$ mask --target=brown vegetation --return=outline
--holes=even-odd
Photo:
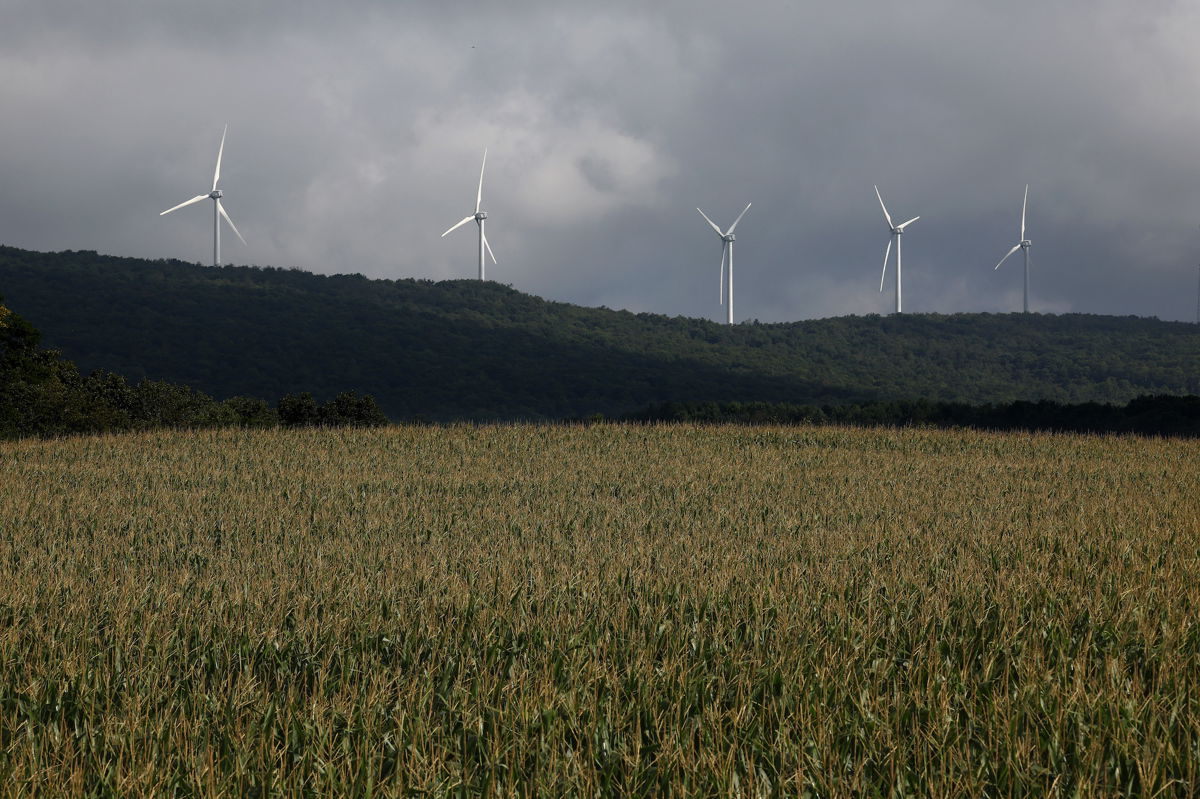
[[[906,430],[596,425],[171,432],[0,443],[0,797],[38,794],[166,796],[485,794],[494,795],[884,796],[899,792],[933,795],[1192,795],[1200,784],[1200,442]]]

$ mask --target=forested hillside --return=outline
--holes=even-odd
[[[272,397],[309,390],[321,401],[347,390],[373,395],[392,418],[556,418],[594,414],[617,415],[667,401],[826,404],[902,399],[983,403],[1029,400],[1124,402],[1142,394],[1200,394],[1200,326],[1129,317],[968,314],[846,317],[784,324],[742,324],[731,329],[709,321],[581,307],[542,300],[496,283],[369,280],[357,275],[320,276],[296,270],[248,267],[210,268],[177,261],[144,261],[79,252],[39,253],[0,246],[0,295],[84,372],[102,368],[135,380],[147,378],[185,384],[219,398],[235,396]]]

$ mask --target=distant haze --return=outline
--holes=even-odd
[[[250,244],[223,233],[224,261],[393,278],[471,278],[476,272],[473,234],[438,235],[472,210],[482,148],[490,148],[483,203],[498,264],[487,275],[524,291],[572,303],[716,318],[720,242],[694,208],[727,226],[748,201],[754,205],[737,230],[736,317],[778,321],[891,310],[892,282],[878,291],[887,230],[871,187],[878,184],[894,218],[922,217],[903,236],[906,312],[1013,311],[1021,305],[1021,258],[991,268],[1017,240],[1022,191],[1028,182],[1033,311],[1148,315],[1189,321],[1195,317],[1200,226],[1200,4],[1162,0],[1049,0],[804,3],[788,2],[398,2],[392,0],[166,3],[149,0],[0,0],[0,243],[41,250],[92,249],[117,255],[207,262],[211,257],[211,204],[198,204],[162,218],[157,213],[209,188],[222,126],[229,124],[221,184],[226,208]]]

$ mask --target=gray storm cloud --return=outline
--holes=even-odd
[[[1029,182],[1034,309],[1193,318],[1200,253],[1200,175],[1191,154],[1199,137],[1200,9],[1184,3],[1066,2],[969,3],[932,0],[828,4],[680,2],[645,4],[315,2],[211,3],[6,1],[0,39],[0,142],[0,243],[38,249],[93,249],[118,255],[208,260],[211,213],[201,205],[161,218],[157,213],[206,187],[223,124],[230,123],[222,174],[223,202],[250,244],[226,239],[225,260],[385,277],[456,278],[475,274],[472,237],[438,236],[471,209],[482,149],[490,148],[485,193],[489,236],[500,263],[488,275],[530,293],[577,303],[715,318],[719,244],[694,207],[726,221],[754,202],[737,233],[737,318],[770,321],[888,311],[893,298],[877,290],[887,232],[871,186],[878,183],[895,217],[922,216],[904,238],[906,311],[1006,311],[1020,308],[1020,268],[991,268],[1016,240],[1023,186]]]

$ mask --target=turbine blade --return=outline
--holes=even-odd
[[[881,277],[880,292],[883,292],[883,286],[886,275],[886,269],[890,255],[892,241],[896,234],[892,234],[889,238],[885,252],[885,256],[883,262],[883,270]]]
[[[921,218],[919,216],[911,219],[903,223],[897,227],[897,229],[903,231],[905,227]]]
[[[218,181],[220,176],[220,171],[223,152],[223,147],[228,127],[226,123],[222,136],[215,169],[212,190],[216,190]]]
[[[875,189],[880,204],[889,227],[894,227],[892,220],[882,200],[882,197],[876,184]]]
[[[727,231],[726,235],[733,234],[734,230],[743,217],[750,207],[752,203],[748,203],[746,207],[743,211],[735,220],[735,221]]]
[[[199,195],[164,211],[160,213],[160,216],[170,213],[181,208],[209,198],[208,193],[203,195]]]
[[[246,242],[240,233],[223,207],[223,206],[218,198],[216,201],[216,206],[219,214],[228,224],[245,246]]]
[[[1026,219],[1026,215],[1028,192],[1028,183],[1025,188],[1025,192],[1022,210],[1021,227],[1021,241],[1025,241]]]
[[[496,259],[490,247],[490,244],[485,234],[483,240],[485,248],[487,252],[495,264],[497,263]]]
[[[1006,260],[1013,254],[1017,252],[1021,247],[1020,243],[1013,247],[997,264],[994,268],[994,270],[999,268],[1003,263]]]
[[[720,263],[719,280],[719,305],[724,305],[724,293],[723,293],[725,278],[725,268],[726,256],[728,249],[728,242],[724,242],[722,248]]]
[[[697,210],[714,230],[718,235],[723,237],[724,235],[718,226],[710,219],[707,216],[702,210],[697,207]]]
[[[484,171],[486,166],[487,148],[485,148],[481,170],[479,184],[477,195],[477,201],[475,209],[476,213],[478,213],[481,206],[482,190]]]
[[[440,235],[444,237],[454,230],[460,227],[470,221],[474,220],[476,216],[472,215],[466,217],[462,220],[454,225],[442,234]]]

